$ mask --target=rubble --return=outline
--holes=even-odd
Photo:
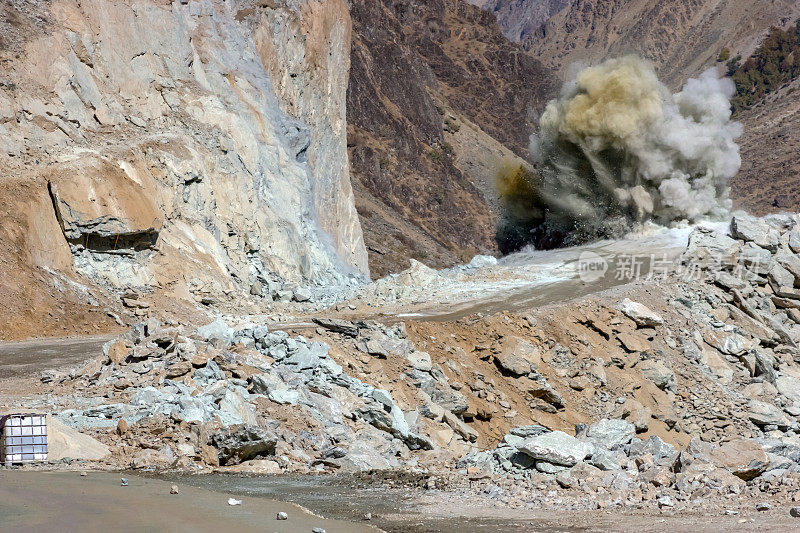
[[[542,486],[557,493],[558,506],[647,507],[679,511],[703,505],[710,498],[746,495],[777,495],[788,498],[800,485],[800,300],[791,297],[800,286],[790,236],[798,222],[793,217],[737,227],[747,241],[704,229],[694,229],[680,263],[698,276],[687,280],[675,273],[657,286],[652,282],[525,314],[472,315],[451,323],[419,322],[384,324],[369,320],[315,317],[313,331],[291,332],[273,330],[252,317],[222,316],[199,328],[147,319],[105,345],[103,353],[71,370],[42,374],[41,387],[72,398],[56,416],[63,423],[91,436],[112,452],[98,461],[106,466],[152,470],[213,471],[261,474],[379,471],[425,472],[427,488],[462,481],[494,495],[507,479],[536,502]],[[426,279],[430,273],[418,266],[415,274]]]

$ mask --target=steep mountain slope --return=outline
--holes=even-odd
[[[561,71],[563,76],[570,65],[576,62],[595,63],[607,57],[635,53],[653,61],[659,74],[674,91],[688,79],[715,64],[725,48],[731,58],[741,55],[745,59],[753,53],[772,25],[788,28],[800,14],[800,3],[789,0],[761,1],[739,0],[571,0],[566,7],[549,18],[546,24],[525,39],[524,46],[545,64]],[[741,172],[731,182],[733,203],[759,214],[798,208],[800,159],[797,155],[800,138],[797,134],[798,115],[795,83],[782,89],[739,116],[745,127],[740,143],[743,163]],[[504,3],[509,11],[495,10],[499,22],[509,30],[509,20],[517,24],[526,17],[535,25],[539,24],[541,2],[537,0]],[[493,9],[498,0],[482,1],[484,9]]]
[[[591,62],[609,56],[616,56],[633,52],[652,60],[660,74],[674,90],[688,77],[694,75],[713,63],[724,46],[747,57],[763,35],[771,25],[790,22],[800,10],[800,5],[792,0],[680,0],[572,0],[569,6],[555,14],[539,31],[527,40],[526,45],[532,53],[546,64],[557,69],[564,69],[574,62]]]
[[[0,333],[22,326],[30,304],[60,308],[67,300],[105,314],[98,286],[118,295],[129,289],[172,296],[189,302],[230,300],[275,282],[311,283],[341,281],[354,272],[368,273],[367,258],[348,173],[344,101],[349,66],[350,22],[343,0],[267,2],[245,0],[221,3],[209,0],[185,2],[74,0],[16,0],[2,4],[0,52],[0,205],[2,295],[10,307],[2,315]]]
[[[736,205],[759,215],[774,212],[800,210],[800,100],[798,96],[800,89],[800,79],[766,97],[763,102],[743,112],[740,118],[746,131],[740,142],[743,164],[739,173],[731,182],[733,199]]]
[[[526,157],[528,137],[543,103],[555,90],[550,72],[503,37],[492,16],[459,0],[407,1],[388,0],[374,1],[358,0],[351,3],[354,33],[347,106],[350,158],[357,204],[370,253],[370,268],[376,276],[407,267],[410,256],[435,267],[461,261],[478,252],[492,252],[496,247],[494,240],[496,213],[492,211],[492,184],[486,174],[493,165],[486,161],[476,162],[474,154],[486,151],[495,154],[505,151],[505,157]],[[475,133],[472,146],[460,140],[462,124]]]
[[[518,42],[526,39],[539,29],[553,16],[569,4],[571,0],[465,0],[494,14],[505,36],[511,41]]]

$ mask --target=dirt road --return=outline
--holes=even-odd
[[[379,530],[365,524],[319,518],[296,505],[262,498],[235,496],[243,504],[234,506],[228,504],[229,494],[184,485],[180,485],[178,494],[170,494],[171,482],[124,475],[128,480],[128,486],[120,486],[120,474],[91,473],[83,478],[76,472],[32,472],[0,470],[0,531],[30,532],[47,531],[73,532],[96,531],[163,531],[178,532],[265,531],[309,533],[316,527],[322,528],[328,533],[366,533]],[[277,521],[277,512],[287,512],[289,520]]]
[[[54,338],[38,339],[16,342],[0,342],[0,374],[4,377],[15,377],[29,375],[41,372],[48,369],[57,369],[71,366],[90,358],[96,357],[101,350],[104,343],[113,337],[107,336],[96,336],[80,338]]]

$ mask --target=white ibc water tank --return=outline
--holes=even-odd
[[[11,464],[41,461],[47,461],[47,425],[46,414],[12,414],[0,416],[0,461],[7,465]]]

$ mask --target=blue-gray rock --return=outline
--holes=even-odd
[[[580,441],[574,437],[568,435],[560,431],[555,431],[531,438],[521,445],[518,449],[522,452],[537,460],[564,466],[572,466],[584,460],[588,452],[589,448],[586,443]]]
[[[216,339],[221,340],[224,344],[229,345],[233,343],[235,333],[222,318],[217,318],[214,322],[198,328],[197,331],[198,335],[205,340],[210,342]]]
[[[587,439],[599,445],[609,449],[616,445],[628,444],[635,435],[635,426],[627,421],[618,419],[604,419],[588,427],[586,434]]]
[[[277,437],[269,430],[256,426],[243,425],[236,428],[229,429],[218,432],[212,436],[211,442],[217,448],[220,465],[235,465],[261,455],[273,455],[277,444]]]

